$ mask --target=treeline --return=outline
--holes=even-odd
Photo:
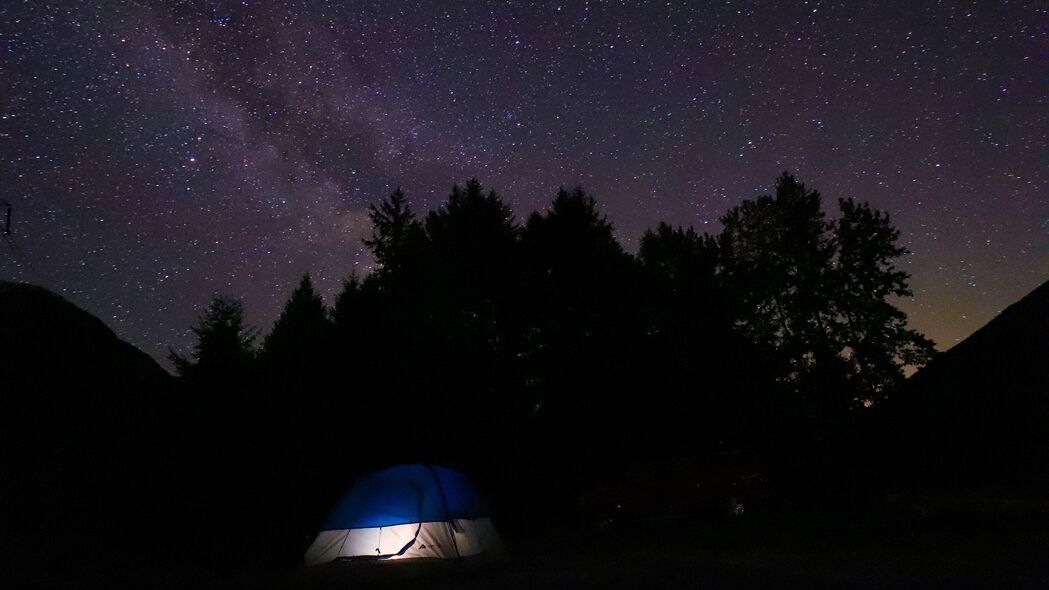
[[[505,498],[555,499],[584,480],[651,457],[694,457],[718,449],[750,449],[783,474],[809,474],[856,462],[869,446],[870,421],[903,381],[903,367],[924,365],[934,350],[930,341],[910,328],[893,299],[909,296],[908,275],[896,265],[906,253],[887,215],[850,199],[839,200],[837,217],[828,219],[820,196],[786,172],[777,179],[774,194],[743,202],[722,216],[723,232],[714,236],[664,224],[643,234],[636,256],[624,251],[594,199],[580,188],[560,191],[547,209],[518,222],[505,202],[474,180],[453,189],[446,203],[421,217],[399,189],[371,209],[373,233],[365,242],[377,263],[371,275],[349,277],[329,307],[305,275],[272,328],[262,334],[250,326],[237,299],[215,298],[194,328],[198,341],[189,355],[172,354],[188,404],[186,421],[201,434],[188,437],[225,504],[261,503],[260,512],[289,514],[287,525],[309,531],[333,497],[360,471],[394,462],[429,461],[461,465]]]

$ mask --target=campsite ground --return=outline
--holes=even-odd
[[[9,587],[30,588],[115,587],[171,589],[246,588],[264,590],[330,590],[351,588],[464,589],[484,590],[686,588],[1049,588],[1049,518],[1019,505],[977,508],[973,503],[924,501],[906,508],[882,505],[877,508],[811,506],[806,509],[792,508],[734,522],[689,519],[627,524],[604,532],[580,527],[573,523],[536,525],[518,530],[505,526],[503,536],[510,558],[501,566],[468,570],[432,563],[333,564],[316,568],[295,568],[231,551],[220,529],[201,532],[199,547],[178,549],[161,546],[162,534],[124,541],[138,546],[157,546],[158,560],[154,565],[126,558],[132,548],[86,539],[74,544],[84,550],[61,553],[27,571],[30,561],[12,553],[23,581]]]
[[[931,516],[890,509],[866,511],[814,508],[810,511],[797,511],[741,522],[717,523],[701,520],[679,520],[630,524],[611,531],[599,532],[554,526],[523,535],[505,534],[511,560],[501,567],[462,572],[435,565],[423,567],[401,564],[383,568],[338,564],[272,577],[263,582],[252,576],[240,579],[247,585],[278,589],[391,588],[565,589],[606,588],[903,588],[1037,588],[1049,586],[1049,521],[1020,514],[1009,517],[984,513]]]

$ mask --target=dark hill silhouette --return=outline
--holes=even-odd
[[[30,579],[43,574],[60,576],[64,568],[79,571],[85,563],[104,565],[134,554],[135,548],[120,545],[132,541],[136,522],[153,522],[159,493],[166,484],[162,466],[171,463],[164,454],[166,431],[162,426],[173,380],[150,356],[118,338],[102,321],[42,287],[0,281],[0,429],[4,434],[0,462],[5,468],[0,489],[0,515],[5,523],[5,554],[21,565],[19,572]]]
[[[1049,442],[1049,285],[1048,281],[1008,308],[965,340],[940,355],[910,379],[898,408],[903,433],[911,439],[905,445],[914,447],[923,471],[938,484],[990,487],[1021,483],[1043,486],[1049,483],[1049,456],[1044,450]]]
[[[144,386],[165,387],[170,377],[150,356],[120,339],[102,321],[48,290],[35,285],[0,281],[0,324],[3,336],[0,340],[0,359],[5,367],[2,376],[5,383],[30,386],[38,390],[57,391],[73,385],[80,392],[88,387],[97,386],[129,394]]]

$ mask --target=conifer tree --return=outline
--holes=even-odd
[[[363,297],[363,283],[357,275],[353,274],[343,282],[342,288],[336,296],[331,312],[331,319],[338,332],[343,333],[349,332],[359,315]]]
[[[226,296],[217,296],[210,304],[198,320],[198,324],[190,329],[197,339],[190,359],[172,350],[169,355],[179,375],[184,376],[199,376],[231,373],[246,370],[255,356],[254,343],[258,332],[245,324],[242,301]]]
[[[378,205],[370,205],[370,217],[373,224],[373,232],[371,237],[364,240],[365,245],[371,250],[378,267],[375,273],[381,282],[388,283],[412,263],[413,254],[417,256],[423,238],[422,227],[415,217],[402,190],[398,187],[392,194]]]
[[[308,272],[303,277],[289,299],[271,331],[264,340],[260,357],[268,364],[276,363],[289,370],[319,370],[321,357],[328,346],[331,326],[328,311],[322,299],[315,291]]]

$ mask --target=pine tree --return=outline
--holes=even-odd
[[[370,217],[373,224],[373,233],[371,237],[364,240],[365,245],[371,250],[378,266],[376,273],[381,282],[388,282],[405,270],[412,260],[413,254],[417,254],[423,238],[422,227],[415,219],[403,191],[398,187],[389,197],[381,201],[378,206],[370,205]]]
[[[420,401],[426,412],[457,417],[480,432],[486,428],[490,434],[502,427],[500,417],[508,406],[507,397],[513,387],[513,360],[518,347],[520,319],[516,303],[519,293],[519,254],[518,233],[511,210],[494,191],[485,191],[475,178],[462,187],[454,186],[446,203],[428,215],[425,222],[428,252],[426,268],[419,273],[423,278],[411,301],[400,300],[388,313],[415,318],[412,330],[416,338],[401,340],[399,352],[412,356],[416,365],[426,369],[418,376],[426,388],[418,388],[417,396],[427,391],[426,398]]]
[[[590,459],[609,454],[609,445],[622,440],[610,433],[625,431],[626,405],[638,410],[637,399],[617,393],[631,391],[644,372],[638,371],[632,346],[636,341],[636,270],[632,260],[616,241],[612,224],[599,210],[595,199],[580,187],[570,190],[560,189],[547,211],[532,213],[521,234],[525,273],[523,307],[528,310],[528,323],[521,358],[529,385],[528,398],[536,408],[535,419],[548,430],[548,453],[559,447],[571,447]]]
[[[336,296],[331,312],[331,320],[339,333],[349,333],[359,316],[363,297],[363,283],[357,275],[353,274],[343,282],[342,288]]]
[[[232,373],[246,370],[255,357],[254,341],[258,332],[245,324],[242,301],[231,297],[218,296],[209,305],[205,312],[198,320],[198,324],[191,329],[197,339],[192,352],[192,360],[172,350],[169,355],[179,375],[184,376],[197,376]]]
[[[271,331],[266,337],[262,346],[261,357],[267,365],[275,364],[289,370],[320,370],[322,357],[329,343],[331,325],[327,308],[322,299],[315,291],[310,276],[306,273],[289,299]]]
[[[488,270],[497,271],[508,263],[506,258],[516,246],[517,232],[512,211],[494,191],[485,192],[477,179],[470,179],[464,188],[454,185],[447,202],[435,211],[431,211],[425,220],[425,229],[436,254],[450,262],[474,267],[468,272]]]
[[[609,270],[608,266],[622,262],[624,254],[613,233],[613,228],[607,217],[598,211],[595,199],[578,186],[570,192],[562,188],[545,214],[532,213],[521,236],[531,264],[540,266],[537,270],[554,281],[565,282],[586,282],[596,274]]]
[[[565,338],[573,331],[572,339],[597,337],[596,331],[602,329],[602,318],[607,313],[614,313],[615,301],[622,294],[621,283],[631,261],[614,237],[612,224],[598,211],[595,199],[578,187],[571,191],[561,188],[547,212],[531,214],[521,235],[522,248],[524,252],[527,288],[533,306],[539,306],[542,317],[539,326],[541,330],[558,330]]]
[[[515,289],[518,241],[518,230],[514,222],[512,212],[495,191],[485,192],[476,179],[471,179],[462,190],[458,185],[453,187],[447,202],[427,216],[425,225],[431,256],[427,277],[427,287],[438,303],[456,308],[461,316],[458,321],[479,326],[493,320],[493,306],[498,306]]]

